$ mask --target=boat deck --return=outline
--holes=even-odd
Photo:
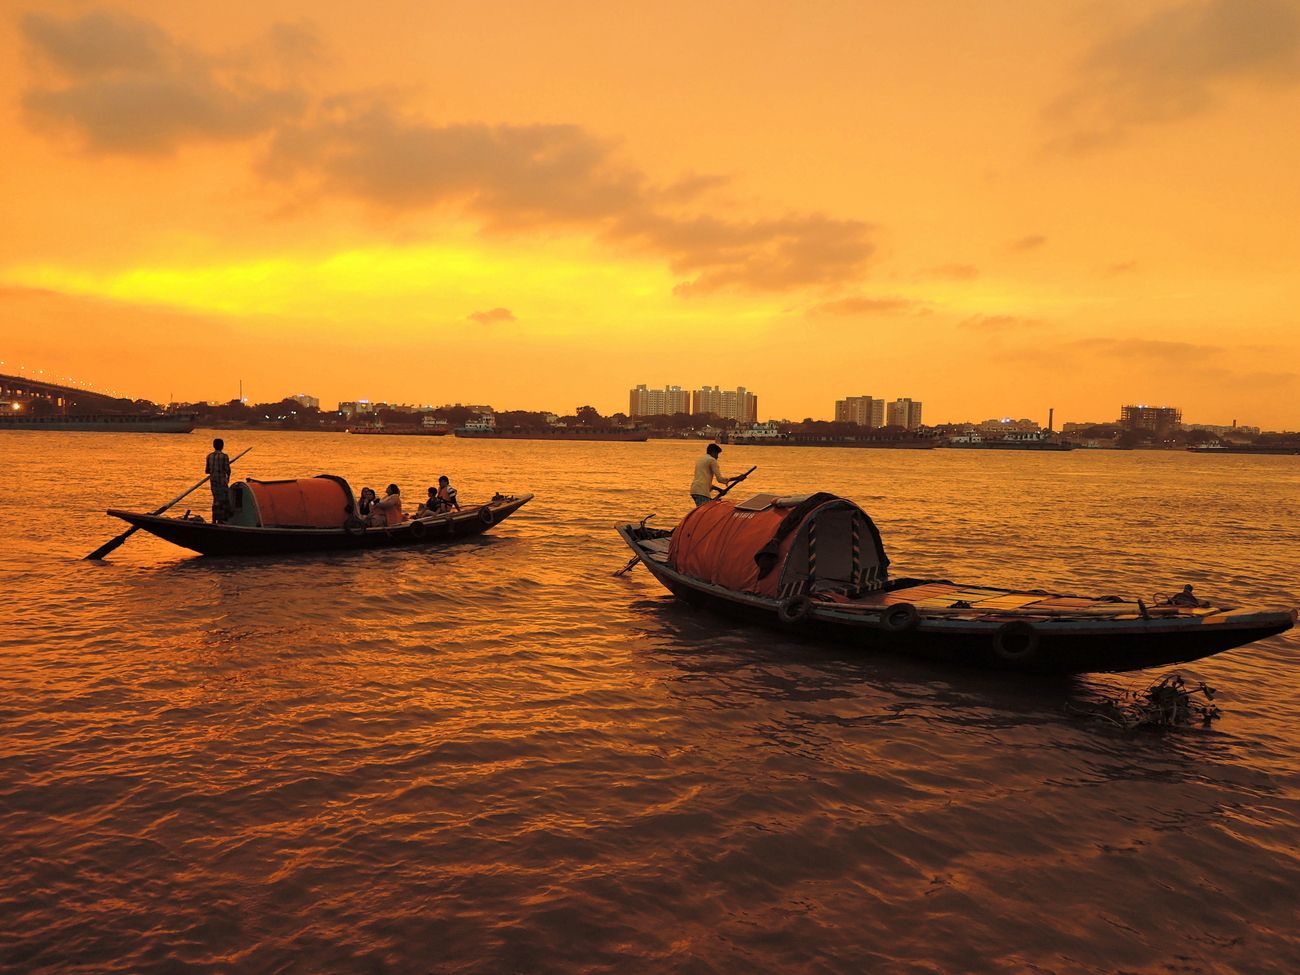
[[[964,585],[943,581],[899,581],[893,587],[852,597],[833,591],[815,593],[814,598],[837,611],[875,613],[886,607],[905,603],[914,605],[922,617],[955,620],[995,622],[1011,618],[1029,622],[1072,619],[1132,620],[1176,617],[1209,619],[1226,611],[1221,607],[1147,605],[1115,596],[1098,597],[1055,594],[1042,591],[1021,591]],[[639,540],[643,558],[667,566],[671,536]]]
[[[1096,597],[1054,594],[1043,591],[1018,591],[934,581],[901,586],[852,598],[840,594],[828,593],[822,597],[838,604],[836,608],[876,612],[887,606],[905,603],[913,604],[922,616],[952,619],[994,621],[1012,615],[1017,619],[1031,622],[1058,619],[1096,619],[1129,620],[1173,617],[1209,617],[1222,612],[1222,608],[1172,605],[1141,605],[1136,601],[1113,596]]]

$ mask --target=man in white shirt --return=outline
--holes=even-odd
[[[715,443],[710,443],[706,449],[706,454],[695,461],[695,474],[690,489],[691,495],[697,507],[709,501],[711,492],[715,480],[726,486],[739,478],[725,478],[720,470],[717,458],[721,452],[721,447]]]

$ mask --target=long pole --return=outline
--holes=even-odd
[[[740,483],[744,480],[757,469],[757,464],[730,483],[725,489],[721,489],[717,495],[713,500],[717,500],[721,498],[731,490],[735,485]]]
[[[119,547],[139,528],[132,526],[91,553],[84,557],[84,560],[102,560],[105,556]],[[185,491],[167,503],[149,513],[152,516],[160,515],[209,481],[211,476],[208,475]],[[231,460],[232,464],[252,449],[250,446]]]

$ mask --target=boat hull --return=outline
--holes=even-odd
[[[640,543],[635,525],[618,526],[619,534],[663,587],[687,603],[736,620],[795,633],[857,651],[882,652],[961,665],[1040,674],[1064,674],[1132,671],[1196,660],[1286,631],[1295,624],[1294,611],[1235,610],[1209,616],[1154,616],[1150,618],[1044,618],[1033,613],[984,614],[990,619],[964,618],[921,609],[913,625],[901,630],[886,629],[882,613],[863,612],[849,604],[816,601],[804,619],[783,622],[781,601],[726,589],[677,572]],[[1008,623],[1031,627],[1033,648],[1024,653],[999,636]],[[927,585],[914,579],[891,591],[891,605],[906,603],[908,589]]]
[[[173,544],[209,556],[259,556],[311,552],[341,552],[395,547],[444,545],[486,532],[532,499],[533,495],[529,494],[466,508],[458,513],[386,527],[368,528],[355,533],[342,529],[244,527],[140,514],[111,509],[107,513]]]
[[[73,415],[69,416],[53,415],[18,417],[0,416],[0,430],[29,430],[75,432],[124,432],[186,434],[194,429],[197,417],[193,414],[172,414],[155,416],[127,414],[115,415],[104,414],[100,415]]]
[[[584,432],[579,429],[571,429],[560,432],[520,430],[514,431],[472,430],[460,428],[453,431],[456,438],[473,439],[509,440],[573,441],[580,442],[646,442],[650,438],[647,431],[608,431]]]

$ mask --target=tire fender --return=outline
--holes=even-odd
[[[491,526],[495,520],[494,514],[489,506],[485,505],[479,509],[478,516],[480,521],[487,526]]]
[[[993,649],[996,656],[1003,661],[1020,664],[1028,662],[1036,656],[1039,644],[1039,634],[1037,629],[1027,621],[1015,620],[1004,624],[997,629],[993,636]]]
[[[427,526],[423,521],[417,520],[413,520],[409,526],[409,532],[412,537],[416,539],[423,539],[427,533]]]
[[[920,614],[914,605],[910,603],[899,603],[887,607],[881,612],[880,621],[880,628],[890,633],[903,633],[913,629],[920,623]]]
[[[800,594],[790,597],[780,602],[777,610],[777,614],[780,621],[787,624],[798,623],[808,618],[813,608],[813,600],[806,595]]]

